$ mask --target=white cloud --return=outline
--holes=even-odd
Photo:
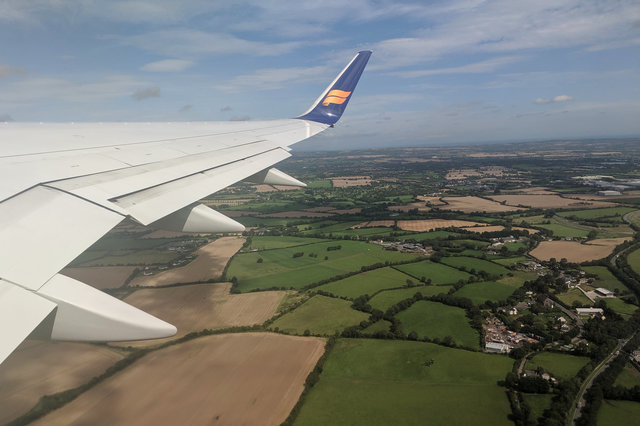
[[[177,59],[167,59],[149,63],[141,67],[141,70],[145,71],[154,72],[178,72],[183,71],[190,67],[194,65],[193,61]]]
[[[152,87],[148,87],[136,90],[131,96],[135,100],[139,101],[155,97],[159,97],[161,95],[161,91],[159,87],[155,86],[150,86]]]
[[[552,98],[538,98],[533,102],[536,104],[540,104],[559,103],[566,102],[574,100],[573,99],[573,97],[568,95],[559,95]]]
[[[318,81],[318,79],[326,78],[327,75],[331,75],[326,67],[321,66],[315,67],[300,67],[280,68],[260,69],[251,74],[240,75],[225,83],[215,86],[217,89],[228,92],[238,92],[248,90],[272,90],[282,88],[292,84],[309,81]]]
[[[22,75],[26,74],[26,70],[24,68],[20,67],[16,67],[3,64],[0,64],[0,78],[6,78],[14,76]]]
[[[200,30],[181,28],[148,32],[143,34],[128,36],[111,36],[123,44],[159,54],[170,56],[194,56],[244,53],[261,56],[283,55],[303,45],[298,41],[292,42],[270,43],[242,39],[229,34],[208,32]]]
[[[41,77],[24,79],[2,88],[2,96],[0,96],[0,109],[12,110],[13,106],[38,105],[52,101],[58,104],[62,102],[83,103],[90,105],[114,98],[130,96],[131,92],[148,84],[131,76],[125,75],[110,75],[95,81],[73,81],[66,79],[50,77]]]
[[[432,75],[445,74],[478,73],[487,73],[492,72],[501,67],[519,61],[526,59],[522,56],[509,56],[503,57],[493,58],[486,60],[461,66],[434,69],[394,72],[391,74],[407,78],[414,78]]]

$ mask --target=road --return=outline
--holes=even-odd
[[[619,340],[618,344],[608,357],[603,360],[591,373],[583,383],[576,398],[577,404],[574,403],[574,411],[572,417],[571,423],[575,426],[576,420],[580,417],[582,408],[583,408],[586,402],[584,398],[586,392],[591,386],[594,380],[600,373],[604,371],[611,361],[619,352],[622,348],[633,336],[623,340]]]

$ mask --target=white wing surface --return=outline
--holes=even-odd
[[[341,116],[371,53],[360,51],[304,115],[293,119],[258,122],[28,124],[6,123],[0,125],[0,363],[46,318],[47,332],[54,339],[89,341],[133,340],[166,337],[176,333],[175,327],[73,279],[57,274],[60,270],[126,217],[143,224],[188,232],[237,232],[245,229],[240,223],[196,202],[204,197],[242,180],[279,184],[305,185],[270,166],[290,156],[288,146],[314,135],[333,125]]]

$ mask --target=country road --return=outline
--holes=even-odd
[[[580,417],[582,409],[586,402],[584,397],[587,391],[591,386],[594,380],[600,373],[604,371],[614,357],[618,355],[623,346],[634,336],[632,336],[623,340],[619,340],[618,344],[608,357],[603,360],[592,372],[583,383],[578,394],[576,399],[578,402],[575,406],[571,422],[571,424],[575,426],[577,419]]]

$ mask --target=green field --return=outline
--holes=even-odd
[[[640,403],[631,401],[604,400],[597,414],[597,426],[606,426],[637,425],[640,418]]]
[[[511,368],[513,362],[509,358],[449,348],[433,344],[418,342],[357,339],[339,339],[325,363],[319,382],[311,389],[294,424],[299,425],[422,425],[426,424],[443,425],[513,425],[507,417],[511,411],[504,390],[496,384]],[[425,361],[433,361],[432,365],[426,366]]]
[[[465,310],[435,302],[422,300],[415,303],[406,310],[399,313],[395,316],[402,322],[404,332],[407,334],[414,330],[420,338],[426,337],[442,339],[447,336],[451,336],[456,344],[478,349],[479,339],[477,331],[471,328]]]
[[[611,273],[607,267],[601,266],[587,266],[582,268],[586,273],[597,275],[597,280],[593,283],[593,287],[601,287],[606,288],[612,291],[618,290],[623,291],[627,290],[627,287],[622,283]]]
[[[450,237],[460,237],[462,234],[446,231],[431,231],[427,232],[415,233],[406,235],[406,239],[413,239],[417,241],[442,240],[447,239]]]
[[[624,368],[620,374],[619,374],[614,383],[615,386],[620,386],[628,388],[631,388],[635,386],[640,386],[640,372],[629,362],[627,362]]]
[[[70,264],[73,266],[101,266],[124,265],[139,265],[168,264],[181,257],[179,252],[160,249],[134,250],[123,249],[121,250],[90,250],[83,253]]]
[[[529,420],[533,420],[534,421],[543,416],[544,410],[550,408],[551,402],[554,395],[552,394],[532,394],[522,393],[522,396],[531,409],[529,416]]]
[[[493,262],[497,263],[504,266],[509,266],[519,262],[521,262],[529,260],[529,259],[523,256],[516,256],[518,257],[502,258],[493,259]]]
[[[589,362],[589,358],[585,357],[549,352],[542,352],[537,354],[525,364],[525,369],[530,370],[535,370],[539,367],[541,367],[557,378],[564,379],[569,379],[576,376],[577,372],[585,365]]]
[[[534,272],[513,271],[511,276],[507,275],[496,281],[500,283],[506,284],[513,287],[513,288],[517,288],[523,285],[525,281],[534,281],[539,276]]]
[[[563,237],[577,237],[586,238],[589,231],[568,226],[556,223],[552,223],[550,224],[540,224],[536,226],[552,231],[554,236]]]
[[[507,269],[502,266],[492,262],[481,259],[466,257],[442,257],[442,263],[458,268],[463,268],[467,271],[471,272],[471,270],[480,271],[484,271],[491,275],[503,275],[509,272]]]
[[[385,331],[385,332],[389,331],[391,324],[391,322],[384,320],[380,320],[375,323],[369,326],[362,331],[362,333],[368,335],[372,335],[380,331]]]
[[[632,315],[638,308],[638,306],[628,303],[620,299],[616,298],[607,298],[603,300],[605,301],[607,307],[608,307],[614,311],[619,314],[628,315]]]
[[[442,293],[446,294],[453,286],[436,286],[433,285],[429,286],[422,286],[392,290],[384,291],[377,294],[368,302],[374,309],[378,309],[384,312],[393,305],[403,300],[413,297],[413,295],[419,292],[424,296],[433,296]]]
[[[605,218],[609,220],[614,219],[621,223],[623,222],[622,217],[626,214],[637,209],[627,207],[610,207],[606,208],[590,209],[585,210],[571,211],[564,211],[556,214],[559,216],[566,217],[574,216],[582,219],[592,219]]]
[[[254,250],[265,250],[283,248],[309,244],[323,242],[328,240],[324,240],[312,238],[306,238],[287,236],[253,236],[251,239],[251,243],[249,247],[245,249],[245,251]]]
[[[354,275],[342,280],[332,282],[315,288],[317,290],[325,291],[337,296],[342,296],[350,298],[355,298],[364,294],[372,295],[381,290],[385,289],[401,287],[407,285],[406,280],[412,278],[407,275],[390,267],[386,267]]]
[[[487,300],[496,302],[505,300],[514,293],[514,287],[508,284],[491,281],[487,282],[469,283],[453,294],[456,296],[463,297],[470,299],[474,304],[478,305],[482,304]]]
[[[314,180],[307,183],[307,187],[311,189],[329,189],[333,188],[332,181],[327,179],[323,179],[321,180]]]
[[[636,273],[640,274],[640,249],[637,249],[629,254],[627,257],[627,260],[630,266]]]
[[[587,306],[592,306],[593,302],[583,294],[580,290],[576,289],[570,289],[564,293],[555,294],[566,306],[573,307],[574,302],[578,302],[582,305]]]
[[[351,303],[347,301],[318,295],[316,295],[293,311],[282,316],[272,323],[271,328],[293,334],[303,334],[308,329],[313,334],[328,335],[332,335],[336,332],[340,332],[347,327],[356,325],[368,318],[367,314],[355,310],[350,307]]]
[[[235,276],[238,280],[238,290],[243,291],[276,287],[283,288],[301,288],[315,282],[349,272],[359,271],[361,267],[387,261],[393,262],[415,259],[413,255],[397,252],[383,250],[380,246],[361,242],[340,240],[311,244],[300,247],[291,247],[260,252],[244,253],[234,256],[225,275],[230,279]],[[333,247],[341,245],[340,250],[327,251],[327,247]],[[292,257],[296,253],[304,253],[299,257]],[[259,258],[263,259],[262,263],[258,263]]]
[[[460,280],[466,281],[471,275],[467,273],[451,267],[438,263],[432,262],[428,260],[424,260],[424,261],[413,263],[395,266],[395,268],[412,276],[417,280],[420,280],[423,276],[426,280],[430,279],[432,284],[438,284],[455,283]]]
[[[334,221],[322,221],[309,224],[304,226],[302,230],[302,234],[315,234],[319,233],[327,235],[335,232],[339,232],[343,231],[348,230],[353,226],[362,223],[361,221],[338,222]]]

